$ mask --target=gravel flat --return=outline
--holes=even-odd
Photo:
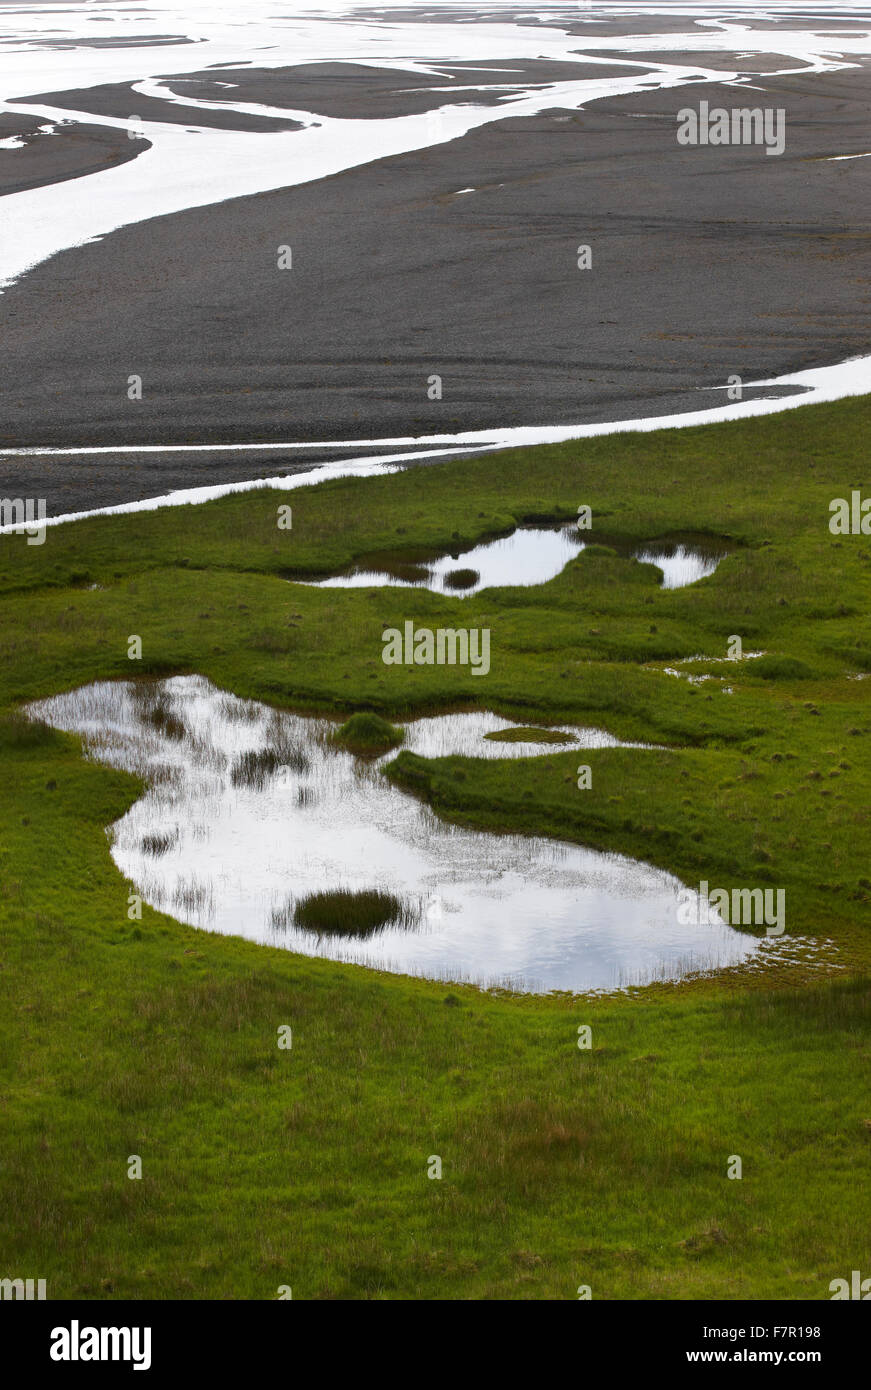
[[[722,405],[725,395],[698,389],[835,362],[868,349],[871,275],[871,160],[831,158],[868,151],[869,69],[753,80],[763,91],[703,84],[593,102],[583,112],[500,119],[450,143],[372,163],[325,180],[140,223],[53,258],[0,295],[3,344],[0,447],[356,439],[527,424],[586,423]],[[47,497],[50,513],[132,500],[176,487],[278,474],[302,465],[301,456],[277,451],[264,458],[242,455],[0,460],[1,493]],[[676,112],[703,99],[713,106],[773,105],[786,110],[786,151],[772,158],[760,147],[681,147],[676,142]],[[373,70],[376,102],[396,99],[396,90]],[[336,110],[336,83],[321,73],[321,102]],[[143,400],[128,400],[129,375],[142,377]],[[277,268],[281,245],[292,245],[293,269]],[[578,270],[577,247],[592,250],[592,269]],[[441,400],[428,398],[432,375],[441,377]],[[299,92],[287,89],[282,100],[291,108]],[[304,459],[337,456],[327,448]]]

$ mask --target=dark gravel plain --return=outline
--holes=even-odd
[[[868,350],[871,295],[871,160],[830,161],[871,148],[868,125],[869,69],[866,65],[833,74],[754,79],[754,90],[703,84],[600,101],[575,114],[557,110],[532,118],[502,117],[459,140],[372,163],[324,180],[139,223],[43,263],[0,296],[0,447],[357,439],[525,424],[582,423],[698,409],[725,399],[697,388],[835,362]],[[336,454],[326,449],[309,454],[105,455],[81,460],[0,458],[0,493],[47,497],[51,514],[151,496],[178,487],[279,474]],[[228,74],[216,76],[241,83],[233,98],[342,114],[395,114],[404,100],[395,73],[356,74],[345,89],[330,71]],[[680,147],[676,141],[676,112],[701,100],[722,106],[772,105],[786,110],[786,151],[772,158],[760,147]],[[143,377],[143,400],[126,398],[131,373]],[[278,270],[278,247],[293,247],[293,269]],[[188,89],[204,95],[209,75],[191,73]],[[592,248],[592,269],[576,267],[581,243]],[[442,377],[442,399],[427,396],[433,373]]]

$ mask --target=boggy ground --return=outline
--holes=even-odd
[[[866,397],[728,426],[606,438],[298,491],[241,495],[200,507],[82,522],[49,531],[43,547],[9,535],[0,539],[0,747],[0,893],[4,1141],[0,1243],[8,1269],[47,1277],[50,1297],[274,1297],[288,1283],[295,1298],[573,1298],[588,1283],[595,1298],[829,1298],[829,1281],[867,1267],[869,1104],[869,698],[869,538],[829,533],[829,501],[869,487],[864,462],[870,404]],[[523,723],[580,721],[669,746],[666,751],[591,750],[592,789],[577,790],[577,752],[508,763],[397,756],[391,773],[457,821],[553,835],[640,856],[696,884],[785,887],[788,931],[808,939],[784,964],[595,999],[491,995],[309,959],[194,930],[148,909],[130,922],[127,885],[112,864],[104,830],[140,792],[134,778],[82,760],[78,740],[22,723],[20,702],[95,679],[199,670],[227,689],[284,706],[384,715],[484,704]],[[709,580],[663,592],[652,568],[601,550],[585,551],[549,584],[453,598],[415,590],[316,590],[287,578],[340,566],[392,544],[432,546],[471,541],[525,519],[571,517],[585,502],[602,534],[637,541],[687,529],[729,538],[734,549]],[[420,625],[491,628],[491,674],[475,679],[466,667],[385,667],[381,631],[409,619]],[[729,676],[696,687],[661,670],[697,653],[722,658],[732,634],[767,658],[691,668]],[[129,635],[142,636],[143,661],[127,660]],[[293,529],[278,529],[278,506],[293,504]],[[130,1154],[142,1156],[142,1181],[127,1178]],[[579,1024],[592,1027],[592,1050],[577,1048]],[[442,1158],[442,1180],[426,1178],[430,1155]],[[726,1177],[731,1155],[742,1157],[743,1178]],[[283,1024],[294,1029],[290,1051],[276,1045]]]

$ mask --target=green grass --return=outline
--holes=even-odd
[[[297,927],[319,934],[355,937],[372,935],[389,925],[416,926],[417,916],[395,895],[379,890],[352,891],[346,888],[310,894],[295,905],[294,919]]]
[[[475,585],[480,579],[479,572],[471,568],[459,568],[445,574],[444,583],[446,588],[452,590],[463,590],[468,589]]]
[[[392,724],[387,720],[373,713],[360,712],[353,715],[331,734],[331,742],[359,755],[376,755],[387,751],[401,744],[405,738],[403,729]]]
[[[866,483],[870,401],[861,398],[734,425],[598,439],[360,480],[338,480],[294,493],[294,531],[277,530],[275,493],[239,494],[205,506],[86,521],[49,531],[44,547],[0,537],[0,1105],[0,1274],[47,1277],[49,1297],[270,1298],[286,1283],[298,1298],[573,1298],[582,1282],[599,1298],[829,1298],[829,1280],[869,1266],[869,1103],[871,707],[863,674],[871,670],[868,538],[830,535],[828,501]],[[236,694],[298,709],[393,718],[481,706],[525,724],[588,723],[659,748],[547,752],[516,762],[397,755],[388,774],[454,822],[543,834],[640,857],[695,883],[787,888],[787,931],[804,933],[809,947],[766,973],[743,970],[603,998],[515,997],[410,980],[197,931],[149,909],[128,918],[128,885],[111,862],[105,830],[142,792],[135,778],[83,759],[77,739],[23,721],[20,703],[93,680],[197,670]],[[595,530],[622,544],[689,530],[730,542],[714,576],[683,590],[662,590],[654,567],[591,546],[542,587],[490,589],[461,599],[424,590],[311,588],[288,583],[394,548],[468,545],[523,521],[568,519],[589,503]],[[409,618],[419,625],[491,629],[491,670],[383,665],[381,632]],[[766,657],[725,663],[730,636]],[[727,677],[695,685],[664,669]],[[142,1156],[143,1180],[127,1179],[129,1155]],[[129,636],[142,637],[143,660],[127,659]],[[726,1178],[730,1155],[743,1158],[743,1179]],[[592,787],[578,790],[577,764],[591,766]],[[432,1154],[442,1157],[443,1179],[426,1178]],[[577,1048],[580,1024],[592,1027],[592,1049]],[[281,1026],[293,1027],[292,1050],[277,1047]],[[262,759],[239,775],[271,776]]]

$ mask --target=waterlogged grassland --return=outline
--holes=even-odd
[[[871,1141],[869,763],[871,647],[869,537],[830,535],[828,503],[856,486],[871,494],[864,461],[871,405],[862,399],[738,425],[596,440],[312,489],[238,495],[203,507],[89,521],[48,531],[45,546],[0,538],[0,969],[4,1144],[0,1173],[0,1270],[48,1277],[50,1296],[273,1297],[282,1283],[305,1297],[573,1297],[584,1282],[596,1298],[829,1297],[828,1282],[871,1263],[866,1169]],[[103,831],[140,793],[134,778],[82,761],[76,739],[21,727],[19,702],[101,678],[191,670],[243,696],[339,714],[368,709],[391,721],[414,712],[485,705],[518,722],[585,722],[667,749],[549,750],[529,761],[424,760],[400,750],[390,773],[449,817],[470,824],[545,833],[639,856],[696,884],[786,887],[788,928],[812,938],[807,960],[597,1000],[495,997],[308,959],[187,928],[147,908],[134,923]],[[710,532],[735,547],[709,580],[663,592],[652,568],[606,553],[583,554],[550,584],[455,597],[414,590],[320,590],[287,583],[287,576],[343,567],[375,550],[476,541],[525,519],[570,517],[586,502],[602,539],[643,541],[679,531]],[[380,633],[409,619],[421,627],[490,627],[491,673],[474,678],[466,667],[385,667]],[[663,673],[686,656],[724,657],[732,634],[769,659],[675,668],[727,676],[732,695]],[[291,502],[293,530],[278,530],[277,507]],[[578,1024],[593,1027],[593,1050],[577,1049]],[[127,1179],[128,1155],[142,1155],[144,1179]],[[725,1177],[731,1154],[743,1157],[742,1181]],[[442,1181],[426,1179],[429,1155],[442,1157]],[[592,788],[577,789],[578,763],[592,766]],[[143,661],[128,661],[128,637],[142,637]],[[292,1050],[276,1046],[282,1024],[293,1026]]]

